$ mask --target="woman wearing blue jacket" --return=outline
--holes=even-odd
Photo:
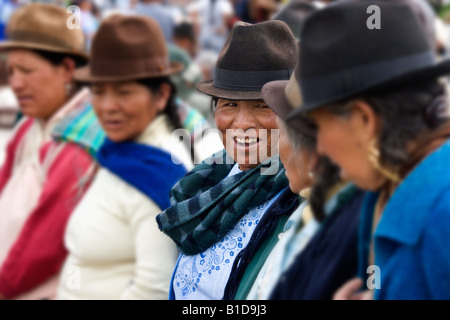
[[[338,3],[312,14],[303,27],[300,48],[300,72],[298,77],[304,101],[291,115],[292,120],[299,114],[307,114],[318,126],[317,143],[318,153],[329,157],[340,169],[341,178],[353,181],[357,186],[370,192],[364,199],[360,227],[359,250],[359,277],[343,285],[334,295],[334,299],[450,299],[450,254],[447,241],[450,237],[450,130],[446,86],[440,77],[450,73],[450,60],[436,61],[434,49],[409,5],[400,2],[388,1],[354,1]]]

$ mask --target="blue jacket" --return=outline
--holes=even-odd
[[[375,299],[410,300],[450,299],[450,143],[450,139],[423,160],[404,180],[395,191],[387,204],[374,234],[375,256],[375,264],[379,269],[374,270],[378,272],[380,289],[375,289]],[[367,193],[363,206],[360,228],[360,252],[359,273],[362,278],[370,276],[370,280],[377,279],[372,272],[367,273],[369,246],[373,213],[378,193]]]

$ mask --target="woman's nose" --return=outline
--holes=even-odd
[[[105,93],[101,98],[99,102],[100,106],[102,111],[107,112],[113,112],[117,110],[119,105],[119,103],[116,97],[113,95],[109,93]]]
[[[244,130],[245,131],[252,128],[254,129],[257,127],[257,123],[256,118],[252,111],[245,108],[240,108],[239,112],[236,115],[234,119],[233,124],[235,128]]]

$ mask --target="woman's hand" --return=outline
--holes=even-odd
[[[333,297],[334,300],[373,300],[373,291],[369,289],[361,291],[360,290],[363,286],[363,280],[360,278],[353,278],[341,286],[335,293]]]

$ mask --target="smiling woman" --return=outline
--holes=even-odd
[[[215,109],[215,120],[217,128],[222,133],[223,143],[227,152],[239,164],[239,169],[243,171],[256,167],[256,166],[277,153],[277,139],[272,146],[272,135],[277,132],[276,116],[263,100],[231,100],[218,98]]]
[[[287,25],[280,21],[268,21],[256,24],[236,22],[217,60],[214,80],[198,83],[198,90],[212,97],[216,125],[221,134],[224,149],[196,167],[175,185],[171,192],[171,206],[157,216],[160,229],[174,240],[181,252],[171,283],[171,299],[222,299],[232,273],[233,265],[246,250],[254,250],[257,242],[251,240],[253,234],[263,238],[274,231],[277,224],[283,222],[300,202],[300,197],[291,191],[278,155],[278,132],[275,113],[264,103],[261,92],[264,83],[273,80],[288,80],[296,64],[297,44],[294,36]],[[264,170],[270,162],[272,170]]]

